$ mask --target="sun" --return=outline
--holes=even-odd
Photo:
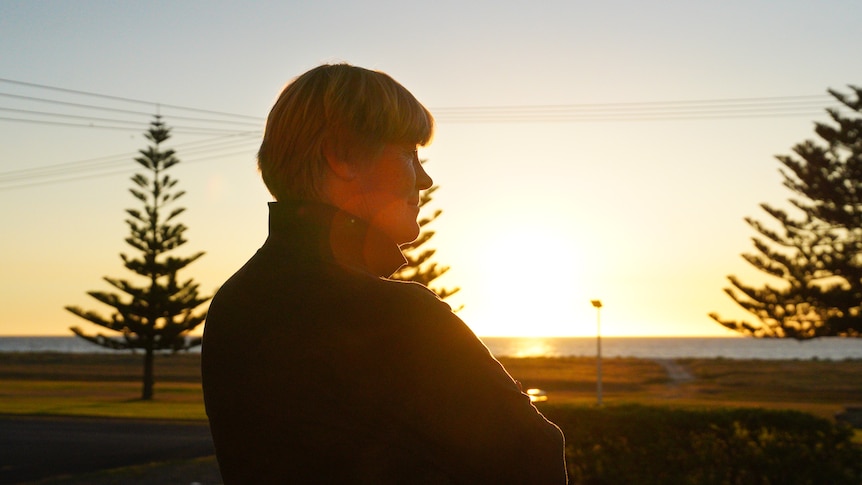
[[[475,332],[483,336],[564,336],[573,334],[573,302],[584,300],[583,289],[579,277],[582,273],[581,252],[574,237],[552,226],[541,224],[537,222],[508,228],[495,234],[486,243],[479,262],[482,278],[478,300],[472,305],[470,322]]]

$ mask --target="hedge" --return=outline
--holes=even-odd
[[[665,484],[731,485],[862,484],[862,448],[852,441],[853,429],[803,412],[744,408],[722,409],[690,409],[633,405],[594,407],[541,404],[540,411],[563,430],[566,437],[566,458],[571,484],[636,484],[640,485]]]

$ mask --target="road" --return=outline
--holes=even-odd
[[[64,474],[80,474],[110,468],[161,461],[195,458],[214,454],[207,422],[193,422],[65,417],[45,417],[0,415],[0,485],[33,481]]]

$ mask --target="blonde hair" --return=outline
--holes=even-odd
[[[387,144],[408,144],[425,145],[431,140],[434,122],[430,112],[406,89],[387,74],[345,64],[319,66],[299,76],[286,86],[270,112],[258,156],[258,166],[265,184],[276,200],[291,198],[322,200],[322,192],[327,163],[326,154],[349,163],[365,163],[376,158]]]

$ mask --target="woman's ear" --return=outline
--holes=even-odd
[[[355,165],[345,160],[340,156],[336,155],[334,151],[326,147],[323,152],[330,170],[337,178],[347,181],[353,180],[357,175],[357,171]]]

